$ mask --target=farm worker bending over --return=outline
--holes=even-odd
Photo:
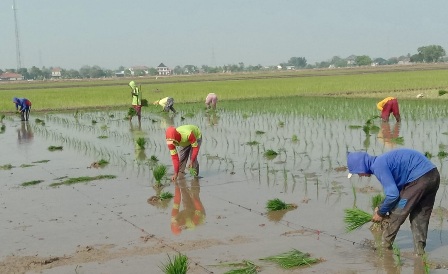
[[[213,108],[211,109],[216,109],[216,106],[218,99],[217,95],[214,93],[209,93],[206,98],[205,101],[205,102],[207,109]]]
[[[134,81],[131,81],[129,84],[130,88],[131,86],[132,105],[132,106],[135,110],[137,114],[139,125],[141,124],[141,112],[142,100],[142,96],[140,88],[138,87]],[[132,116],[130,116],[129,118],[130,122],[132,120]]]
[[[174,106],[174,99],[170,97],[166,97],[159,100],[154,101],[153,104],[154,105],[158,105],[162,106],[164,112],[169,112],[170,109],[173,113],[177,113],[176,112],[173,106]]]
[[[200,130],[197,126],[193,125],[183,125],[176,128],[172,126],[168,127],[166,131],[166,140],[168,148],[170,152],[174,169],[174,173],[172,177],[172,181],[175,181],[177,179],[179,171],[184,173],[187,162],[190,156],[190,162],[187,168],[194,168],[196,172],[196,176],[199,175],[199,164],[197,158],[200,147],[202,140],[202,135]],[[176,148],[177,146],[181,147],[179,154],[179,156]]]
[[[397,99],[393,97],[388,97],[377,103],[377,107],[381,112],[381,117],[384,122],[388,122],[390,114],[393,113],[394,116],[397,122],[400,122],[401,120],[399,109],[399,107]]]
[[[31,101],[25,98],[20,98],[14,97],[13,100],[14,105],[15,103],[16,111],[20,112],[21,116],[21,121],[28,121],[31,108]]]
[[[370,177],[373,173],[381,184],[385,195],[385,199],[379,207],[375,208],[371,221],[378,222],[383,222],[383,246],[390,249],[401,226],[409,216],[414,245],[414,250],[417,255],[423,255],[426,244],[429,221],[440,182],[440,177],[439,172],[435,165],[421,153],[415,150],[402,148],[389,151],[379,156],[372,156],[364,152],[352,152],[347,154],[347,164],[349,171],[348,177],[350,178],[353,174]]]

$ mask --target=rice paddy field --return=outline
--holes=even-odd
[[[447,273],[448,240],[447,159],[448,132],[446,99],[437,92],[448,87],[444,70],[408,72],[397,71],[397,78],[381,73],[294,77],[232,80],[194,81],[162,84],[148,94],[148,101],[173,94],[178,115],[162,113],[156,106],[144,107],[141,126],[127,119],[129,97],[105,96],[107,90],[116,95],[127,84],[96,87],[85,83],[93,93],[102,94],[106,106],[90,102],[89,96],[53,99],[57,89],[50,86],[21,90],[2,86],[1,96],[41,97],[48,101],[34,99],[30,122],[21,122],[19,117],[8,110],[3,111],[0,137],[2,141],[0,200],[2,220],[1,228],[0,273],[160,273],[170,255],[184,254],[190,262],[188,273],[227,273],[240,262],[264,273]],[[378,237],[367,225],[348,233],[344,221],[344,209],[356,207],[371,213],[371,198],[383,191],[376,178],[347,177],[346,152],[363,150],[377,155],[399,147],[415,148],[430,157],[441,173],[441,183],[431,219],[425,258],[413,257],[412,232],[408,223],[403,225],[396,239],[394,253],[388,253],[376,248]],[[175,183],[170,182],[173,165],[163,136],[167,125],[197,124],[204,135],[199,154],[200,171],[198,178],[187,173]],[[395,91],[399,99],[402,122],[381,123],[375,103]],[[286,269],[265,258],[296,249],[316,259],[307,264]],[[217,111],[205,111],[203,101],[210,90],[216,92],[220,98]],[[436,80],[424,83],[423,79],[407,86],[393,85],[429,72]],[[283,210],[269,211],[266,202],[277,199],[293,206]],[[83,95],[83,83],[77,87],[60,87],[62,93],[79,89]],[[162,164],[168,171],[162,177],[154,170]],[[378,83],[376,77],[390,78],[390,84]],[[424,93],[426,97],[415,99],[418,93]],[[325,77],[333,79],[334,83],[323,81]],[[56,104],[67,104],[59,111]],[[369,87],[363,90],[362,85],[369,82]],[[194,94],[192,99],[182,92]]]

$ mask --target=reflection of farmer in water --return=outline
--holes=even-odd
[[[143,161],[147,159],[147,156],[146,156],[144,147],[141,147],[138,143],[139,139],[145,139],[146,133],[143,131],[142,131],[140,126],[136,127],[135,126],[131,124],[130,131],[132,134],[132,136],[134,144],[135,156],[136,160],[141,161]]]
[[[34,135],[32,131],[31,127],[28,121],[21,123],[21,128],[17,130],[18,136],[18,141],[20,144],[23,143],[27,143],[31,141],[33,139]]]
[[[400,125],[400,123],[395,123],[392,129],[391,130],[391,126],[389,122],[384,122],[382,123],[381,124],[381,130],[378,134],[377,136],[379,141],[383,142],[386,147],[389,148],[394,148],[396,144],[395,140],[394,139],[399,137]]]
[[[199,197],[200,189],[199,179],[196,177],[192,179],[190,188],[189,186],[188,188],[185,178],[181,177],[183,178],[175,182],[175,192],[173,202],[173,206],[171,216],[171,229],[172,233],[176,235],[180,234],[182,230],[189,229],[193,229],[197,226],[204,223],[205,217],[205,210]],[[184,209],[180,210],[181,205],[181,201]]]

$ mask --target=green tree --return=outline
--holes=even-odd
[[[380,58],[375,58],[373,61],[373,62],[378,64],[379,65],[385,65],[387,64],[387,60],[383,58],[379,57]]]
[[[330,63],[334,65],[336,67],[347,67],[348,62],[346,61],[348,60],[343,59],[338,56],[334,56],[331,61]]]
[[[148,74],[152,76],[158,75],[158,70],[156,68],[152,67],[150,69],[149,67]]]
[[[418,50],[418,54],[421,54],[423,58],[423,61],[429,63],[433,62],[437,62],[446,54],[444,48],[439,45],[430,45],[428,46],[419,47]]]
[[[371,65],[372,61],[370,57],[366,55],[362,55],[360,56],[356,56],[355,60],[355,64],[358,66],[364,66]]]
[[[291,57],[288,62],[287,64],[291,66],[293,66],[297,68],[305,68],[307,64],[307,62],[306,58],[302,57]]]

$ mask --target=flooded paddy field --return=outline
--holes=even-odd
[[[441,174],[441,183],[430,224],[427,246],[430,273],[446,273],[448,266],[448,238],[447,159],[442,152],[448,151],[448,126],[446,116],[428,115],[428,113],[445,113],[442,107],[428,111],[425,107],[406,113],[405,103],[401,122],[382,123],[376,118],[368,131],[362,130],[367,120],[372,117],[372,111],[354,111],[354,117],[336,118],[330,115],[313,115],[293,110],[266,112],[224,107],[213,112],[181,110],[176,116],[144,112],[140,129],[135,117],[131,123],[126,119],[127,109],[40,114],[32,113],[30,122],[21,122],[17,116],[7,115],[2,121],[3,128],[0,136],[2,145],[0,199],[2,221],[1,226],[0,273],[163,273],[159,268],[171,256],[179,252],[189,257],[191,273],[224,273],[232,269],[227,264],[247,260],[259,266],[261,273],[400,273],[424,273],[421,259],[413,257],[412,235],[407,221],[402,227],[395,241],[401,252],[401,259],[386,255],[373,247],[374,236],[368,225],[349,233],[345,232],[344,209],[356,206],[371,213],[371,197],[383,191],[375,177],[347,179],[346,156],[347,151],[365,150],[372,154],[380,154],[394,148],[406,147],[430,153]],[[197,124],[202,131],[203,139],[199,154],[200,174],[196,178],[187,173],[176,183],[170,182],[172,167],[170,155],[165,143],[164,132],[167,125]],[[287,270],[260,259],[292,250],[293,248],[308,253],[321,262],[309,266]],[[274,197],[298,206],[294,209],[267,213],[266,202]],[[156,188],[153,170],[157,164],[167,165],[168,174],[162,180],[163,188]],[[171,192],[175,198],[155,202],[150,199],[162,192]],[[136,143],[140,137],[147,141],[143,149]],[[180,200],[179,209],[172,205]],[[99,165],[102,159],[108,164]]]

